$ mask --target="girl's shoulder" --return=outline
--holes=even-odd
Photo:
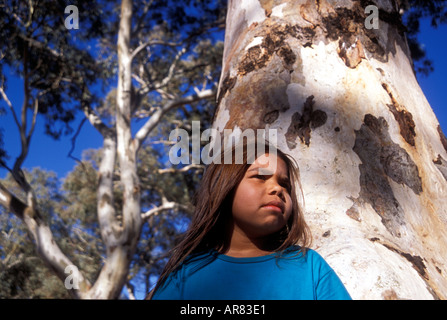
[[[214,251],[215,250],[206,250],[208,251],[204,251],[193,253],[187,256],[184,261],[183,264],[193,264],[199,261],[205,260],[210,258],[211,257],[215,256]]]
[[[216,259],[216,251],[212,250],[207,250],[209,251],[204,251],[196,253],[191,254],[185,258],[185,260],[181,263],[181,267],[183,270],[188,269],[194,269],[202,267],[210,263]]]
[[[308,248],[304,248],[297,245],[294,245],[284,250],[280,255],[280,257],[286,258],[290,258],[313,264],[324,264],[326,263],[323,257],[316,251],[312,249]]]

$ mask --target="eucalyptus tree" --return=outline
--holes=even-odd
[[[164,194],[162,188],[156,188],[156,198],[141,201],[142,195],[148,196],[142,188],[143,177],[138,176],[143,172],[150,175],[155,173],[145,171],[139,155],[145,148],[146,139],[170,128],[168,124],[160,125],[163,118],[171,119],[174,126],[182,126],[184,117],[203,113],[213,100],[219,69],[218,65],[221,49],[211,34],[222,27],[222,4],[218,1],[135,1],[123,0],[120,4],[103,1],[73,1],[67,13],[68,3],[50,1],[30,2],[3,1],[0,12],[1,64],[3,71],[6,66],[23,79],[24,102],[21,108],[13,104],[8,97],[6,72],[2,74],[0,92],[6,110],[13,115],[21,138],[21,153],[11,166],[7,163],[5,154],[1,154],[2,166],[7,168],[22,191],[23,196],[14,193],[4,185],[0,183],[0,203],[22,221],[31,235],[39,255],[56,275],[63,281],[72,296],[78,298],[117,298],[128,279],[129,267],[135,256],[144,222],[167,210],[190,210],[187,206]],[[88,167],[89,177],[96,171],[96,176],[91,184],[95,193],[96,206],[88,208],[87,215],[95,215],[104,247],[104,256],[95,279],[86,276],[55,240],[50,221],[44,217],[34,190],[22,169],[24,161],[28,155],[38,113],[45,116],[47,132],[55,138],[72,131],[71,122],[80,112],[94,128],[103,136],[103,146],[97,167]],[[178,172],[176,168],[166,168],[162,173]],[[67,206],[59,209],[65,213],[74,207]],[[105,87],[106,95],[98,91],[99,85]],[[70,273],[67,284],[67,269]],[[69,178],[65,186],[70,187]]]
[[[417,48],[408,44],[405,30],[418,30],[415,24],[422,15],[432,16],[435,23],[446,22],[445,1],[350,1],[314,0],[274,1],[252,0],[243,1],[229,0],[228,7],[222,72],[218,96],[218,107],[213,126],[221,132],[225,129],[256,129],[277,130],[278,146],[297,160],[301,170],[301,177],[306,207],[306,217],[314,236],[314,247],[332,264],[354,299],[445,299],[447,295],[446,267],[447,247],[447,141],[431,108],[417,82],[412,55]],[[407,29],[401,16],[408,8]],[[422,67],[430,66],[422,61]]]

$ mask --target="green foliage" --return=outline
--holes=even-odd
[[[2,55],[0,65],[8,65],[15,74],[26,80],[28,86],[29,100],[24,102],[31,106],[34,99],[39,99],[39,113],[45,116],[47,133],[56,138],[72,131],[69,125],[74,119],[78,105],[68,106],[70,102],[79,102],[84,99],[93,102],[94,98],[88,91],[88,87],[101,77],[103,69],[84,46],[95,38],[102,36],[104,11],[96,1],[55,1],[47,0],[35,2],[27,2],[10,0],[3,2],[0,8],[0,51]],[[92,29],[83,29],[74,34],[64,27],[65,7],[69,4],[75,4],[89,12],[81,17],[82,23],[90,25]],[[6,88],[8,80],[2,75],[0,85]]]

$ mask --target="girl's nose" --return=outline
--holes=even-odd
[[[270,185],[269,186],[269,194],[273,195],[277,195],[279,197],[283,200],[284,200],[283,189],[279,183],[275,181],[271,181]]]

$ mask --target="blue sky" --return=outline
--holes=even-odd
[[[427,21],[424,21],[421,25],[420,41],[426,50],[429,58],[433,60],[435,70],[428,76],[419,76],[418,80],[444,131],[447,135],[447,58],[447,25],[443,25],[434,30]],[[32,137],[29,155],[24,164],[25,168],[39,167],[56,172],[61,179],[68,173],[77,162],[67,156],[71,147],[71,136],[63,137],[57,141],[44,134],[43,118],[39,117],[34,136]],[[0,102],[7,110],[6,116],[0,116],[1,123],[0,127],[4,128],[4,146],[10,156],[8,164],[12,166],[14,159],[20,154],[20,142],[17,130],[11,114],[4,101]],[[98,132],[86,121],[76,141],[76,147],[73,153],[76,158],[81,158],[83,150],[90,148],[99,148],[102,144],[102,139]],[[22,102],[23,82],[19,79],[8,76],[8,95],[13,104],[20,107]],[[7,174],[5,168],[0,168],[0,178]],[[75,130],[81,118],[72,126]]]
[[[428,76],[418,76],[419,83],[427,99],[436,115],[445,134],[447,134],[447,62],[446,58],[447,54],[447,25],[442,25],[435,29],[432,28],[426,19],[421,25],[421,33],[419,37],[420,41],[427,52],[429,58],[433,61],[434,67],[434,71]]]

